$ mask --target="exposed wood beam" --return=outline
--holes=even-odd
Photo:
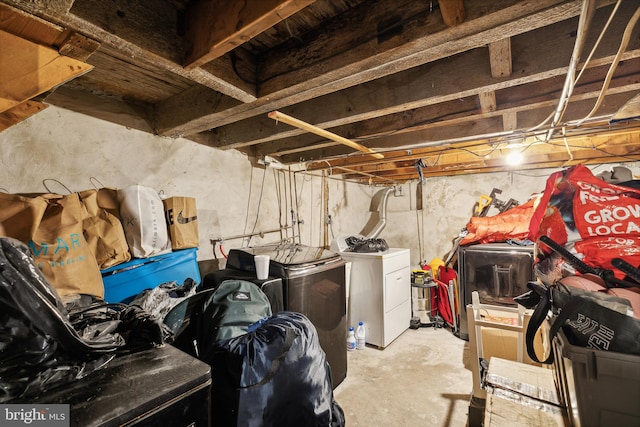
[[[552,0],[542,0],[535,2],[524,2],[516,0],[466,0],[467,21],[454,27],[447,27],[438,13],[429,13],[429,3],[404,0],[401,6],[393,2],[365,2],[359,7],[364,10],[353,9],[348,16],[342,15],[334,27],[329,26],[314,39],[293,50],[291,45],[269,53],[259,75],[260,84],[259,95],[275,97],[285,88],[323,84],[332,84],[334,88],[342,89],[472,49],[486,46],[490,41],[523,33],[579,14],[582,1]],[[423,19],[409,19],[403,23],[401,37],[393,37],[381,43],[370,35],[377,32],[378,22],[383,22],[400,11],[406,19],[416,15]],[[359,45],[345,45],[345,40],[362,40]],[[365,14],[371,17],[371,22],[361,20]]]
[[[424,66],[419,67],[336,93],[326,95],[314,101],[303,102],[281,111],[307,121],[312,121],[318,126],[328,129],[391,114],[401,114],[425,106],[461,99],[468,96],[477,96],[480,92],[494,91],[565,75],[575,38],[566,31],[567,25],[554,25],[547,28],[523,34],[512,39],[512,43],[520,53],[514,62],[514,71],[510,77],[498,81],[491,76],[486,57],[486,50],[478,49]],[[213,139],[219,140],[218,147],[235,148],[292,137],[303,133],[298,130],[287,130],[276,128],[266,116],[261,115],[226,126],[219,126]],[[608,65],[618,49],[619,39],[611,32],[607,32],[589,67]],[[625,60],[640,56],[640,43],[635,39],[625,55]],[[603,25],[607,16],[596,15],[592,24],[593,28]],[[626,15],[619,10],[614,25],[622,25]],[[324,108],[318,110],[316,102],[321,102]],[[193,115],[192,111],[184,114]]]
[[[489,53],[492,77],[496,78],[507,77],[511,75],[512,71],[511,45],[510,38],[506,38],[497,42],[489,43]]]
[[[221,56],[279,22],[314,2],[316,0],[253,0],[239,1],[217,0],[198,0],[188,6],[186,14],[186,32],[185,39],[187,46],[186,58],[184,62],[185,68],[189,70],[202,65]]]
[[[425,159],[427,164],[456,169],[458,164],[483,161],[487,155],[495,153],[500,147],[501,139],[495,138],[481,141],[464,142],[432,147],[416,148],[409,153],[405,150],[389,151],[385,153],[386,163],[373,162],[363,156],[354,159],[346,158],[332,160],[328,162],[313,162],[307,166],[307,170],[322,170],[337,167],[344,167],[365,172],[379,171],[385,168],[393,170],[401,166],[403,162],[412,162],[421,158]],[[594,147],[607,150],[617,147],[618,152],[611,152],[617,156],[622,155],[638,155],[640,151],[640,129],[636,126],[630,126],[621,129],[590,135],[587,129],[583,129],[581,134],[571,134],[568,138],[573,149],[591,150],[593,155]],[[566,152],[563,139],[552,139],[546,144],[534,144],[526,150],[528,156],[539,151],[543,154],[549,149]],[[531,143],[535,142],[535,138],[529,138],[526,142]],[[426,168],[425,173],[429,173],[429,168]]]
[[[68,34],[60,46],[59,51],[60,54],[66,56],[85,62],[99,47],[99,43],[82,35],[73,32]]]
[[[94,95],[86,91],[79,89],[74,89],[65,85],[57,88],[56,90],[46,96],[44,102],[63,108],[110,122],[149,133],[153,133],[153,126],[154,113],[152,105],[137,105],[112,97]]]
[[[218,112],[192,110],[190,119],[184,122],[177,122],[171,117],[159,117],[159,127],[167,134],[174,132],[186,134],[210,129],[212,123],[221,126],[231,122],[265,113],[313,98],[386,76],[471,49],[484,46],[497,37],[511,37],[557,22],[577,16],[580,12],[581,0],[543,0],[535,2],[523,2],[515,0],[502,0],[489,2],[474,0],[464,4],[468,19],[460,25],[448,28],[441,22],[433,21],[426,25],[405,26],[403,36],[378,44],[377,40],[370,40],[371,28],[362,22],[359,15],[353,17],[354,25],[345,25],[341,32],[326,31],[331,37],[320,38],[301,50],[295,51],[270,52],[261,72],[260,98],[264,100]],[[343,47],[333,45],[347,39],[363,39],[370,42],[352,48],[345,52]],[[354,29],[367,32],[361,35],[353,34]],[[324,53],[327,58],[318,58],[317,52]],[[364,7],[371,9],[378,3],[371,5],[367,2]],[[410,1],[408,5],[419,3]]]
[[[633,98],[625,103],[612,117],[613,120],[623,120],[631,118],[640,118],[640,93]]]
[[[418,176],[413,165],[416,159],[424,158],[429,167],[423,169],[423,175],[427,177],[433,176],[452,175],[471,172],[480,173],[511,170],[505,159],[507,151],[488,144],[484,145],[476,143],[474,146],[464,145],[459,149],[452,147],[432,149],[430,154],[425,152],[408,156],[400,154],[393,162],[368,167],[331,165],[333,171],[344,170],[348,171],[342,176],[346,179],[359,179],[358,174],[374,174],[385,180],[393,179],[398,181],[415,180]],[[623,133],[614,133],[606,135],[573,137],[567,140],[571,148],[571,154],[567,151],[563,142],[559,140],[552,140],[547,144],[541,143],[532,145],[526,149],[524,163],[518,166],[518,170],[566,166],[577,164],[613,163],[640,160],[640,130],[636,128]],[[326,164],[313,164],[308,166],[308,170],[328,169]],[[388,157],[394,158],[390,152]],[[476,154],[471,154],[472,149]]]
[[[182,48],[176,27],[178,17],[167,8],[171,3],[163,0],[156,0],[152,3],[132,2],[122,0],[105,2],[101,0],[85,0],[75,3],[69,0],[34,0],[27,2],[20,0],[3,0],[4,2],[28,12],[36,16],[84,35],[102,44],[119,50],[140,63],[155,64],[170,72],[193,81],[203,86],[217,91],[241,102],[252,102],[256,100],[255,85],[248,84],[235,76],[232,80],[227,70],[230,69],[221,58],[211,62],[207,71],[200,68],[186,70],[182,65]],[[221,73],[211,73],[218,67],[221,63]],[[102,22],[99,26],[93,21]],[[121,15],[127,19],[118,19]]]
[[[450,27],[458,25],[465,20],[465,11],[464,7],[463,0],[439,0],[438,3],[439,8],[442,14],[443,20],[446,25]]]

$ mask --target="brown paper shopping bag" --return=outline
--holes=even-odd
[[[12,194],[0,192],[0,223],[3,236],[12,237],[25,243],[31,239],[40,223],[42,217],[47,207],[46,201],[40,198],[30,197],[16,194]]]
[[[86,215],[83,221],[84,237],[93,253],[100,268],[105,269],[130,260],[131,256],[123,227],[119,215],[119,207],[117,190],[108,188],[101,188],[97,189],[91,189],[79,192],[80,199],[86,210]]]
[[[0,222],[6,236],[15,238],[27,244],[32,252],[36,264],[61,297],[74,294],[88,294],[103,298],[104,290],[101,274],[94,255],[89,248],[83,234],[83,219],[86,215],[77,193],[65,195],[50,194],[34,195],[13,195],[0,197]],[[17,212],[20,208],[22,213]]]
[[[199,243],[198,227],[196,203],[195,198],[190,197],[174,196],[163,200],[169,235],[173,249],[182,249],[198,247]]]

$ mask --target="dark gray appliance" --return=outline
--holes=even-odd
[[[92,372],[87,376],[66,385],[49,390],[26,402],[17,401],[12,403],[47,404],[70,404],[69,426],[74,427],[94,426],[111,427],[128,425],[147,426],[171,425],[179,427],[202,426],[212,426],[211,401],[211,370],[210,366],[170,345],[163,346],[131,354],[119,355],[102,368]]]
[[[526,284],[534,278],[533,266],[534,256],[534,245],[523,246],[504,243],[489,243],[460,247],[458,251],[458,276],[459,290],[458,295],[460,311],[460,338],[468,341],[468,327],[466,311],[466,306],[472,303],[472,291],[478,291],[480,303],[505,306],[517,306],[513,298],[528,291]]]
[[[322,248],[292,243],[251,247],[242,249],[231,249],[228,255],[226,268],[255,272],[254,255],[269,255],[270,261],[269,276],[282,278],[283,284],[284,309],[304,314],[314,325],[318,333],[320,344],[326,354],[331,369],[334,388],[342,382],[346,376],[347,366],[346,341],[347,334],[346,315],[346,299],[345,262],[339,254]]]

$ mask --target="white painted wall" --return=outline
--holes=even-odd
[[[195,197],[198,209],[200,242],[199,261],[222,256],[218,245],[215,256],[210,240],[275,229],[292,225],[291,207],[304,222],[298,226],[302,244],[319,247],[324,243],[322,177],[282,170],[254,168],[244,155],[235,150],[221,151],[187,140],[158,137],[55,107],[49,107],[40,113],[0,133],[0,187],[11,193],[47,192],[42,180],[57,179],[72,192],[94,187],[90,179],[94,177],[105,186],[119,188],[134,184],[149,186],[168,196],[178,195]],[[368,193],[361,190],[359,185],[328,179],[330,212],[336,218],[345,210],[358,211],[369,203]],[[278,232],[254,237],[250,240],[230,239],[223,242],[223,249],[276,242],[282,238]],[[51,192],[65,193],[65,187],[49,181]],[[347,212],[344,223],[349,225],[354,215]],[[282,235],[291,239],[294,232],[290,228]]]
[[[223,249],[276,242],[280,240],[280,234],[268,234],[247,239],[227,239],[236,235],[275,229],[292,224],[291,207],[303,222],[299,226],[301,244],[321,247],[325,242],[324,187],[322,176],[284,170],[253,168],[245,155],[233,150],[223,151],[207,147],[188,140],[158,137],[54,107],[49,107],[38,114],[0,133],[0,187],[12,193],[44,192],[43,179],[57,179],[73,192],[93,187],[89,177],[95,177],[105,186],[121,188],[135,183],[152,187],[168,196],[178,195],[196,197],[198,210],[200,239],[199,261],[222,257],[218,249],[215,254],[209,240],[224,238]],[[543,190],[546,179],[555,169],[459,176],[428,179],[422,189],[423,210],[416,210],[417,182],[402,185],[402,196],[389,195],[386,226],[380,235],[391,247],[410,247],[413,266],[436,257],[444,258],[451,248],[453,240],[471,217],[474,205],[482,194],[489,194],[493,188],[501,189],[500,200],[515,199],[523,203],[532,194]],[[328,193],[328,212],[332,219],[327,237],[329,244],[334,237],[359,233],[368,220],[371,198],[381,187],[354,184],[329,177],[327,181]],[[624,164],[640,177],[640,162]],[[614,165],[592,167],[595,173],[611,169]],[[64,192],[63,187],[53,185],[52,192]],[[282,237],[293,237],[291,230]],[[298,237],[298,223],[294,229]]]

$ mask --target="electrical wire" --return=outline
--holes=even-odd
[[[628,23],[623,34],[619,48],[612,62],[600,92],[592,109],[584,118],[577,122],[577,126],[581,125],[586,120],[592,116],[598,110],[602,103],[606,92],[613,77],[613,75],[624,52],[630,40],[633,29],[640,18],[640,6],[638,8]]]
[[[587,69],[588,65],[608,28],[622,1],[623,0],[618,0],[608,19],[600,33],[590,53],[584,62],[580,71],[571,83],[571,88],[570,92],[573,92],[573,88],[584,72]],[[537,125],[526,130],[525,132],[532,132],[544,126],[553,118],[557,111],[552,111],[544,120]],[[563,102],[562,95],[558,105]],[[566,108],[566,104],[563,110],[563,114]],[[565,101],[568,102],[568,97]],[[578,40],[576,40],[577,45]]]
[[[292,224],[292,240],[295,244],[295,237],[296,239],[295,230],[296,223],[298,220],[297,215],[298,215],[297,211],[294,211],[294,201],[295,195],[292,183],[292,175],[291,167],[289,167],[288,170],[289,192],[289,196],[290,208]]]
[[[573,153],[572,153],[568,143],[568,141],[566,137],[566,130],[563,126],[562,131],[564,145],[569,155],[569,159],[566,161],[569,162],[573,161]]]
[[[256,228],[259,217],[260,209],[261,207],[265,181],[266,173],[267,168],[265,168],[263,174],[260,193],[258,201],[258,206],[257,206],[255,222],[251,231],[252,236],[249,237],[247,241],[247,246],[250,246],[250,243]]]
[[[582,9],[579,18],[576,40],[574,46],[560,99],[555,111],[550,125],[550,129],[547,131],[546,140],[551,139],[554,129],[562,119],[573,91],[575,82],[574,78],[578,65],[581,53],[584,43],[585,36],[595,8],[594,4],[594,0],[583,0]]]
[[[228,257],[228,255],[224,252],[222,244],[222,242],[219,243],[219,248],[222,255],[226,260]]]
[[[622,0],[618,0],[610,14],[608,19],[600,33],[599,36],[591,50],[591,51],[584,63],[581,70],[578,74],[575,79],[574,84],[577,83],[586,69],[588,64],[591,60],[606,32],[622,2]]]
[[[296,209],[300,212],[300,205],[302,200],[302,196],[304,192],[304,186],[307,181],[311,182],[313,180],[314,176],[308,173],[306,162],[304,165],[304,169],[296,171],[294,171],[295,194],[296,204]],[[313,209],[309,209],[310,217],[309,222],[311,225],[309,228],[310,233],[309,236],[309,242],[312,242],[313,215]],[[302,182],[299,194],[297,188],[297,183],[296,176],[298,173],[302,173]],[[311,185],[309,192],[311,191],[309,200],[313,200],[313,185]],[[300,224],[298,224],[299,230],[299,243],[301,243],[301,235]],[[307,175],[310,179],[304,179]],[[327,164],[331,167],[330,163],[328,161]]]
[[[300,198],[298,197],[297,186],[297,177],[295,173],[295,171],[293,175],[294,189],[294,193],[293,191],[295,201],[296,209],[297,220],[298,236],[298,243],[301,244],[301,222],[299,217],[300,207]],[[301,187],[305,186],[304,185],[304,178],[303,176],[303,181]]]
[[[278,173],[274,168],[273,173],[274,180],[274,184],[276,191],[276,199],[278,206],[278,219],[280,230],[280,240],[283,240],[282,227],[283,229],[282,220],[281,194],[280,181],[278,175]]]
[[[247,228],[249,219],[248,218],[252,191],[253,173],[254,169],[253,166],[250,170],[249,190],[247,199],[247,203],[245,211],[245,223],[243,229],[243,234],[247,234]]]
[[[422,242],[424,235],[424,209],[417,209],[416,205],[416,215],[417,231],[418,239],[419,257],[419,261],[422,262],[423,258],[423,251]],[[421,184],[417,184],[417,188],[422,188]],[[412,194],[411,189],[409,194]],[[411,185],[408,186],[411,188]]]

